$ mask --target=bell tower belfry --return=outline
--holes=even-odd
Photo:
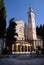
[[[36,31],[35,19],[34,12],[32,8],[33,7],[30,7],[28,13],[28,39],[31,40],[37,40]],[[34,47],[35,47],[35,43],[33,42],[34,43]]]

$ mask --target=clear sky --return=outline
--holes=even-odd
[[[16,19],[14,20],[24,20],[27,24],[28,22],[28,17],[27,13],[29,9],[29,8],[31,5],[35,13],[35,15],[36,27],[38,25],[39,27],[40,24],[44,24],[44,0],[4,0],[5,6],[6,8],[6,12],[7,18],[6,17],[7,23],[7,27],[9,23],[9,19],[13,17]]]

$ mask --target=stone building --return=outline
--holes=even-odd
[[[37,49],[35,48],[40,45],[42,49],[43,44],[43,40],[42,39],[41,40],[39,36],[39,39],[36,34],[36,30],[35,19],[35,15],[33,10],[32,7],[30,7],[28,13],[28,25],[25,24],[23,20],[16,21],[17,24],[16,29],[17,34],[18,32],[18,37],[16,37],[17,39],[16,44],[14,44],[12,45],[12,49],[13,53],[17,53],[15,54],[22,53],[30,53],[33,49]]]
[[[32,45],[24,39],[26,39],[26,35],[25,37],[26,33],[26,31],[25,27],[26,29],[25,24],[23,20],[18,20],[20,21],[16,21],[17,25],[16,27],[16,31],[18,34],[17,38],[16,36],[17,39],[16,44],[13,44],[12,47],[13,54],[15,52],[16,54],[20,53],[18,54],[23,53],[30,53],[28,52],[32,50],[31,49]]]
[[[18,54],[24,54],[25,52],[25,54],[29,53],[35,49],[38,47],[36,46],[40,46],[42,49],[43,45],[43,41],[42,38],[41,38],[36,35],[36,31],[35,18],[35,14],[32,8],[33,7],[30,7],[28,13],[28,26],[23,20],[19,20],[15,22],[17,23],[16,29],[16,33],[18,33],[18,36],[16,36],[17,40],[15,44],[12,45],[12,53],[15,54],[13,53]]]

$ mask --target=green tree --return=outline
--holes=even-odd
[[[0,38],[3,38],[6,28],[6,13],[4,3],[4,1],[2,0],[0,2]]]
[[[16,25],[17,25],[14,20],[14,18],[12,18],[9,22],[9,27],[7,29],[7,33],[6,40],[6,44],[9,48],[11,53],[12,51],[12,44],[14,44],[15,43],[17,39],[14,37],[19,34],[16,33]]]
[[[39,27],[38,26],[36,27],[37,35],[39,35]]]
[[[42,27],[43,31],[42,31],[43,43],[44,43],[44,23],[43,25],[43,29]],[[44,44],[42,45],[44,46]]]
[[[42,52],[44,55],[44,23],[42,26],[41,24],[39,28],[37,25],[36,29],[37,31],[37,35],[42,37],[43,41],[43,47]]]

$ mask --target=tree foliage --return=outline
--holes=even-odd
[[[6,41],[6,45],[10,48],[11,48],[12,51],[12,44],[14,44],[15,43],[17,39],[14,37],[18,35],[16,32],[16,25],[17,25],[14,20],[14,18],[12,18],[9,22],[9,27],[7,28],[7,32]]]
[[[1,0],[0,3],[0,38],[4,36],[5,31],[6,27],[6,13],[3,0]]]
[[[37,35],[42,37],[43,41],[43,45],[42,54],[44,54],[44,23],[42,26],[41,24],[39,28],[38,25],[36,29],[37,31]]]
[[[43,39],[44,42],[44,23],[42,26],[41,24],[39,28],[37,25],[36,29],[37,31],[37,35],[41,36]]]

